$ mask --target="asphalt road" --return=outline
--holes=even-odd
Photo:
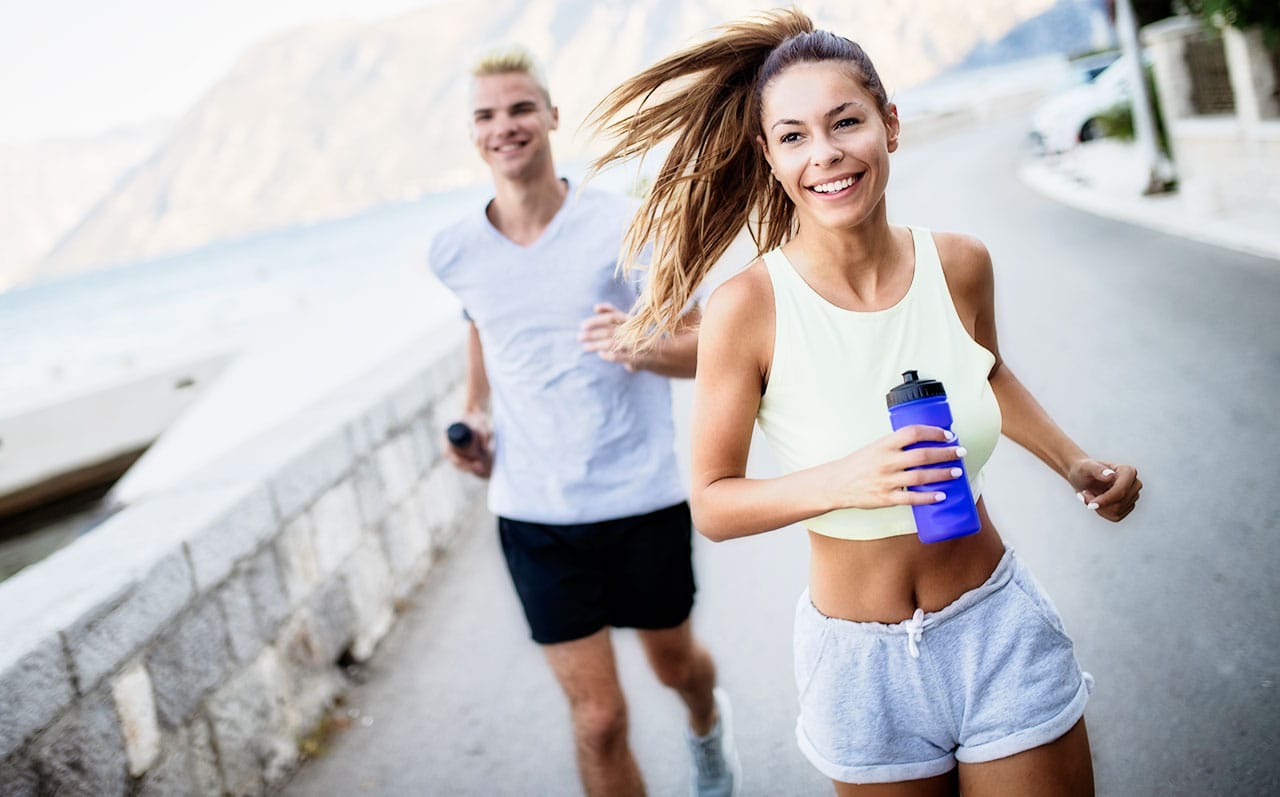
[[[996,262],[998,319],[1003,356],[1064,427],[1093,455],[1137,464],[1146,486],[1138,511],[1121,525],[1105,523],[1080,506],[1066,485],[1015,444],[1003,440],[989,466],[986,497],[997,526],[1052,594],[1097,685],[1087,712],[1100,795],[1251,795],[1280,793],[1280,507],[1277,503],[1280,387],[1280,262],[1241,255],[1096,217],[1054,204],[1019,184],[1015,175],[1022,148],[1020,123],[1001,121],[913,146],[909,134],[895,160],[890,219],[975,234],[986,242]],[[347,705],[360,715],[322,757],[303,766],[286,793],[300,795],[577,795],[577,786],[564,701],[525,629],[491,528],[485,526],[458,546],[385,642]],[[717,546],[697,539],[696,559],[700,588],[694,626],[718,659],[722,681],[733,697],[748,795],[829,794],[830,786],[795,749],[790,640],[793,604],[805,581],[807,548],[802,530],[793,528]],[[648,673],[633,635],[616,633],[622,678],[631,701],[633,747],[653,795],[687,794],[681,707]],[[752,468],[769,470],[767,451],[761,451]]]

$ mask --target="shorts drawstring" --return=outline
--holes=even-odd
[[[910,619],[903,624],[907,635],[908,649],[912,658],[919,658],[919,653],[918,642],[922,640],[924,625],[924,610],[917,608]]]

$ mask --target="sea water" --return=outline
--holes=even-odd
[[[429,242],[438,230],[467,213],[478,213],[493,193],[492,185],[480,184],[384,206],[333,221],[276,229],[208,245],[187,252],[37,282],[0,293],[0,419],[214,353],[233,354],[288,328],[322,319],[341,325],[343,308],[368,308],[385,301],[401,308],[407,297],[398,294],[409,285],[421,299],[423,316],[458,314],[458,303],[430,273],[426,259]],[[0,580],[70,542],[99,516],[97,502],[87,499],[22,521],[0,520]],[[634,172],[601,174],[592,184],[608,190],[627,191],[634,183]],[[584,164],[570,164],[564,173],[577,180],[585,170]]]
[[[278,229],[201,247],[185,253],[39,282],[0,293],[0,414],[37,406],[97,385],[136,375],[156,366],[187,360],[204,352],[236,350],[262,331],[293,316],[312,313],[364,296],[373,297],[417,270],[426,272],[426,249],[433,233],[468,209],[476,213],[493,190],[488,186],[474,186],[372,210],[339,220]],[[424,306],[424,314],[439,309]]]
[[[493,189],[482,185],[427,196],[411,202],[389,205],[338,220],[278,229],[200,247],[189,252],[42,281],[0,293],[0,419],[215,352],[233,354],[295,322],[332,316],[341,324],[341,307],[370,304],[408,284],[427,287],[420,291],[423,314],[457,313],[457,303],[429,272],[425,256],[432,234],[465,212],[478,212]],[[0,519],[0,581],[70,542],[98,517],[98,502],[81,497],[18,519]]]

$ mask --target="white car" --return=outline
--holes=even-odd
[[[1082,142],[1101,137],[1104,133],[1097,118],[1118,105],[1129,103],[1131,95],[1129,83],[1129,58],[1120,56],[1088,78],[1089,72],[1085,72],[1086,81],[1052,96],[1036,108],[1032,115],[1030,135],[1034,145],[1041,153],[1050,154],[1067,151]]]

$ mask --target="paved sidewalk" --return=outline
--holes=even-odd
[[[1252,205],[1235,207],[1215,213],[1206,212],[1194,198],[1180,191],[1145,197],[1142,192],[1146,182],[1144,167],[1133,143],[1106,138],[1081,145],[1067,153],[1030,159],[1019,172],[1023,182],[1048,197],[1081,210],[1194,240],[1280,261],[1280,206],[1260,200]]]
[[[1000,289],[1020,301],[1003,304],[1002,350],[1062,424],[1140,464],[1149,484],[1142,510],[1118,530],[1085,512],[1053,474],[1014,444],[997,446],[985,492],[1001,531],[1048,589],[1077,639],[1077,654],[1100,684],[1088,709],[1099,795],[1137,797],[1173,794],[1280,794],[1273,740],[1280,738],[1274,667],[1277,623],[1274,532],[1280,517],[1262,486],[1278,433],[1269,426],[1238,421],[1265,415],[1265,398],[1276,393],[1276,341],[1261,334],[1280,286],[1277,261],[1214,249],[1079,213],[1024,188],[1011,157],[1025,133],[1021,120],[1006,117],[902,150],[896,165],[894,213],[938,229],[974,230],[1001,258]],[[438,795],[580,795],[565,701],[524,624],[490,520],[451,550],[366,666],[336,717],[348,726],[288,784],[283,797]],[[796,528],[715,545],[698,536],[694,542],[699,589],[694,628],[717,657],[722,682],[732,695],[747,796],[830,795],[831,785],[800,753],[794,737],[795,691],[790,637],[796,600],[807,579],[807,535]],[[617,633],[619,670],[628,696],[634,750],[653,796],[686,795],[688,771],[679,701],[652,678],[633,632]],[[681,454],[688,455],[689,383],[676,382],[677,432]],[[767,476],[767,446],[761,452],[752,476]],[[1098,195],[1078,185],[1070,193],[1080,201]],[[1247,388],[1222,394],[1223,383]],[[1147,202],[1135,190],[1129,205]]]

